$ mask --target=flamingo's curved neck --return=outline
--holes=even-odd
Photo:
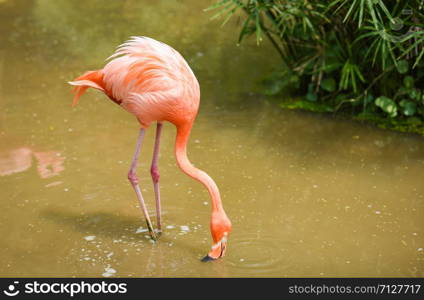
[[[175,152],[178,166],[181,168],[184,173],[202,183],[207,189],[211,198],[212,202],[212,211],[222,211],[223,209],[220,194],[217,186],[213,180],[208,174],[192,165],[187,156],[187,146],[188,140],[192,125],[192,123],[181,125],[177,125],[177,132],[175,148]]]

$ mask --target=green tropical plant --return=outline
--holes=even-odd
[[[236,13],[241,12],[242,20],[238,39],[239,43],[249,36],[255,36],[257,43],[261,44],[265,36],[270,41],[280,56],[283,66],[265,81],[265,94],[273,95],[289,91],[305,96],[305,100],[332,107],[332,111],[349,111],[355,114],[373,114],[390,119],[405,119],[413,117],[417,120],[424,121],[424,101],[423,94],[424,72],[423,68],[424,44],[424,1],[420,0],[390,1],[374,0],[221,0],[206,10],[219,10],[212,18],[224,17],[224,24]]]

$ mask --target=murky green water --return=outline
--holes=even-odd
[[[222,28],[201,10],[211,3],[207,1],[64,1],[0,0],[0,276],[135,276],[229,276],[424,276],[424,140],[420,137],[383,131],[354,123],[306,113],[283,111],[262,100],[255,93],[255,82],[271,69],[276,58],[269,47],[257,48],[253,41],[236,47],[236,19]],[[208,228],[210,205],[207,193],[201,185],[186,176],[177,168],[173,153],[175,130],[171,124],[165,124],[160,162],[164,233],[155,245],[141,232],[145,224],[134,193],[126,178],[138,131],[137,120],[100,94],[92,90],[84,96],[77,107],[72,110],[70,88],[64,83],[86,70],[99,68],[115,47],[132,35],[147,35],[170,44],[186,57],[199,79],[202,91],[201,109],[188,146],[190,159],[214,178],[221,190],[225,207],[234,225],[226,258],[213,263],[202,263],[198,260],[209,250],[211,240]],[[139,173],[144,194],[153,215],[154,211],[154,195],[149,172],[154,132],[149,130],[142,151]]]

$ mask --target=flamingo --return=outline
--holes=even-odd
[[[89,71],[69,82],[74,88],[73,107],[77,104],[80,97],[90,87],[101,91],[108,96],[111,100],[136,117],[141,127],[138,136],[135,153],[128,174],[128,179],[134,189],[144,215],[151,238],[156,241],[162,232],[161,219],[161,204],[160,199],[158,159],[163,122],[167,121],[175,125],[177,130],[175,146],[175,153],[178,166],[184,173],[202,183],[206,188],[211,199],[211,210],[210,229],[213,241],[211,249],[201,261],[212,261],[224,256],[226,250],[227,242],[232,227],[231,222],[224,210],[218,187],[212,178],[205,172],[193,166],[187,156],[187,145],[190,133],[199,108],[200,96],[200,90],[198,82],[190,67],[181,55],[171,47],[163,43],[148,37],[133,37],[118,47],[114,54],[107,59],[108,63],[101,70]],[[157,122],[153,157],[150,170],[155,192],[157,227],[156,232],[153,228],[139,185],[139,180],[136,173],[137,163],[145,132],[152,122]]]

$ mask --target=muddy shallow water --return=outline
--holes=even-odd
[[[277,58],[269,46],[257,47],[254,40],[237,47],[237,19],[221,28],[219,22],[208,20],[212,14],[201,11],[211,3],[207,1],[134,1],[90,1],[80,10],[82,1],[20,1],[2,0],[0,4],[0,229],[0,276],[80,276],[103,277],[184,276],[245,277],[324,276],[424,276],[424,140],[418,136],[389,132],[327,116],[281,110],[255,93],[258,81],[271,70]],[[146,235],[145,224],[134,193],[126,178],[138,133],[136,119],[95,91],[89,91],[75,108],[70,108],[71,96],[66,81],[89,69],[99,68],[117,45],[132,35],[147,35],[170,44],[184,55],[199,79],[202,94],[201,107],[189,144],[189,157],[196,166],[208,172],[220,187],[225,208],[234,225],[226,257],[214,263],[202,263],[198,260],[208,251],[211,241],[209,231],[210,200],[202,186],[185,175],[176,167],[173,151],[175,128],[165,123],[160,163],[164,234],[157,243],[152,243]],[[154,195],[149,170],[153,146],[154,128],[148,131],[142,150],[138,172],[142,189],[150,210],[154,215]]]

